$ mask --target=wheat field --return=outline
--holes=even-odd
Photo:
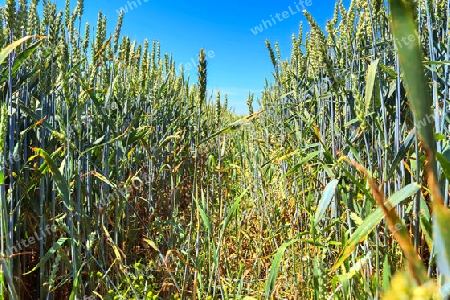
[[[121,35],[122,13],[112,36],[107,35],[106,18],[101,12],[93,25],[81,23],[85,3],[79,0],[73,11],[68,0],[64,9],[44,0],[42,15],[38,11],[38,0],[8,0],[0,10],[0,279],[0,299],[410,299],[450,299],[450,229],[449,194],[450,162],[449,129],[450,1],[374,0],[353,0],[348,8],[339,0],[325,28],[321,28],[307,11],[303,12],[309,24],[292,35],[292,53],[282,55],[276,41],[266,41],[273,78],[268,79],[260,100],[249,94],[247,116],[232,114],[226,93],[208,94],[208,68],[205,49],[198,50],[198,78],[192,80],[176,70],[174,57],[161,53],[158,41],[139,43]]]

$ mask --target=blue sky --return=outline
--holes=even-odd
[[[171,53],[177,65],[183,64],[187,68],[189,63],[196,60],[201,47],[210,53],[208,60],[208,89],[229,94],[229,103],[239,115],[248,113],[246,102],[248,91],[255,92],[255,98],[259,98],[264,85],[264,79],[272,80],[272,67],[265,43],[266,38],[274,45],[278,41],[283,58],[288,57],[291,51],[291,37],[293,33],[297,34],[300,22],[304,22],[304,30],[309,28],[301,11],[305,9],[310,12],[322,28],[328,19],[332,18],[335,0],[282,0],[275,2],[228,0],[230,1],[214,1],[196,0],[186,1],[174,0],[170,1],[152,0],[85,0],[85,10],[82,22],[89,22],[95,27],[98,10],[107,16],[108,35],[113,33],[117,22],[118,13],[121,9],[125,11],[122,34],[142,43],[144,39],[160,41],[162,53]],[[197,81],[196,66],[189,71],[191,83]],[[59,10],[64,10],[64,0],[56,0]],[[72,6],[76,6],[76,0],[72,0]],[[259,27],[257,35],[255,27]]]

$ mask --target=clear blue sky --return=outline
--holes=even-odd
[[[255,92],[255,98],[259,98],[264,85],[264,78],[272,81],[272,67],[265,43],[266,38],[274,45],[278,41],[283,58],[289,56],[291,49],[291,35],[298,32],[300,22],[304,22],[304,30],[308,29],[307,23],[301,11],[305,9],[310,12],[322,28],[327,20],[332,18],[335,0],[282,0],[274,2],[234,0],[220,1],[193,0],[189,1],[173,0],[169,1],[153,0],[85,0],[84,22],[88,21],[95,27],[98,10],[107,16],[108,35],[113,33],[117,22],[118,11],[125,10],[122,35],[128,35],[131,39],[141,42],[146,38],[150,41],[157,40],[161,43],[161,53],[171,53],[177,65],[195,62],[201,47],[215,56],[208,58],[208,89],[229,94],[229,105],[235,108],[235,113],[244,114],[248,112],[246,102],[248,91]],[[196,69],[194,66],[190,72],[191,83],[197,80]],[[64,0],[57,0],[58,10],[64,10]],[[254,34],[256,26],[262,28],[261,32]],[[76,6],[76,0],[71,0],[72,7]]]

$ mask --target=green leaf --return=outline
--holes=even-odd
[[[335,264],[332,269],[332,273],[333,272],[342,265],[342,264],[351,254],[355,249],[359,243],[366,239],[371,232],[372,232],[379,222],[383,219],[384,215],[382,209],[378,207],[375,211],[368,216],[363,222],[354,232],[341,252]],[[411,183],[395,193],[390,197],[387,201],[392,208],[396,206],[406,199],[410,197],[420,190],[420,186],[415,183]]]
[[[360,122],[360,120],[356,118],[354,119],[353,119],[349,121],[344,124],[344,127],[347,128],[351,125],[356,123]]]
[[[99,113],[102,117],[102,121],[109,125],[111,130],[114,130],[116,126],[114,124],[109,117],[105,113],[102,104],[98,98],[97,97],[94,90],[89,88],[89,87],[82,79],[78,77],[78,81],[86,94],[89,95],[89,96],[92,101],[92,102]]]
[[[201,141],[200,140],[200,144],[202,144],[215,137],[219,136],[237,129],[247,124],[253,119],[262,113],[262,111],[258,111],[248,116],[241,118],[230,124],[226,127],[213,134]]]
[[[15,77],[18,71],[26,60],[37,50],[40,43],[41,43],[41,39],[26,49],[22,52],[14,59],[14,63],[12,69],[12,76]],[[8,68],[5,68],[2,74],[2,75],[5,79],[7,77],[9,72]]]
[[[393,162],[392,163],[386,177],[388,179],[390,179],[398,165],[403,160],[405,156],[408,152],[414,141],[414,131],[411,131],[405,140],[401,145],[399,151],[397,152]]]
[[[430,150],[433,156],[436,150],[436,144],[434,140],[434,124],[427,120],[433,116],[431,108],[432,102],[427,81],[425,75],[424,70],[422,50],[417,32],[417,25],[413,16],[413,10],[411,6],[411,1],[397,0],[388,0],[391,14],[392,27],[396,49],[399,57],[400,65],[402,69],[405,86],[414,116],[420,137],[424,143]],[[432,164],[434,174],[436,170],[436,164],[433,159]],[[408,42],[404,42],[407,38]]]
[[[40,39],[45,38],[47,37],[39,36],[26,36],[12,43],[5,48],[0,51],[0,64],[4,63],[3,62],[8,56],[11,53],[15,50],[15,48],[19,46],[26,41],[32,38],[38,38]]]
[[[346,280],[347,281],[351,280],[354,276],[360,274],[361,270],[370,262],[370,258],[372,254],[372,251],[368,251],[366,255],[363,257],[357,260],[354,264],[350,269],[349,271],[341,275],[341,276],[345,276]],[[342,278],[343,277],[339,278],[342,279]]]
[[[436,157],[440,164],[442,168],[444,175],[447,180],[450,180],[450,163],[447,159],[445,155],[440,153],[436,153]]]
[[[319,155],[322,151],[315,151],[308,154],[289,170],[283,177],[285,177],[295,172],[307,162]]]
[[[35,271],[36,270],[48,261],[53,255],[67,240],[72,240],[69,238],[59,238],[53,245],[46,254],[42,257],[37,265],[30,271],[22,275],[27,275]]]
[[[446,135],[441,133],[436,133],[435,132],[434,137],[436,141],[441,141],[446,139]]]
[[[372,195],[370,191],[356,178],[355,177],[350,171],[345,168],[341,169],[343,170],[347,177],[357,188],[368,198],[372,198]]]
[[[450,245],[450,226],[447,224],[450,224],[450,210],[442,205],[442,209],[438,209],[434,211],[433,223],[434,235],[433,237],[434,245],[437,257],[437,266],[442,274],[450,278],[450,247],[447,246]]]
[[[327,208],[334,196],[336,187],[339,182],[339,179],[335,179],[330,182],[327,185],[324,190],[321,200],[320,200],[315,214],[314,221],[314,227],[317,226],[325,214]]]
[[[381,69],[383,69],[392,79],[396,79],[398,75],[397,74],[393,68],[392,70],[392,68],[385,65],[381,63],[380,64]]]
[[[423,61],[423,64],[428,65],[450,65],[450,61]]]
[[[77,272],[76,276],[74,280],[72,290],[70,295],[69,300],[75,300],[77,299],[76,294],[77,296],[77,289],[80,281],[79,278],[83,269],[83,268],[86,264],[86,262],[84,262],[80,267],[80,268]]]
[[[420,227],[425,238],[426,243],[427,243],[431,250],[433,244],[432,231],[431,217],[429,209],[426,202],[424,198],[421,194],[420,199],[420,206],[421,208],[419,216],[420,218]]]
[[[45,161],[49,167],[58,190],[62,198],[64,206],[71,212],[75,206],[73,205],[73,201],[70,196],[70,192],[68,183],[63,177],[55,163],[45,150],[38,148],[33,148],[33,151],[35,151],[36,155],[42,157]]]
[[[383,289],[384,291],[388,291],[390,288],[390,279],[392,274],[391,273],[391,268],[389,262],[389,255],[385,255],[385,256],[383,264]]]
[[[272,294],[278,275],[279,267],[281,263],[282,258],[287,247],[298,241],[297,239],[294,239],[289,241],[282,244],[278,249],[275,255],[271,265],[268,280],[266,283],[265,292],[265,299],[269,299],[271,294]]]
[[[373,90],[376,77],[379,59],[375,59],[377,60],[372,61],[368,68],[367,73],[367,78],[365,90],[365,114],[367,115],[370,108],[372,96],[373,96]]]
[[[0,269],[2,270],[0,274],[0,278],[1,276],[2,278],[1,282],[6,282],[9,288],[9,296],[11,296],[11,299],[19,299],[15,287],[12,274],[11,275],[10,269],[11,267],[9,266],[4,258],[0,258]],[[1,299],[3,300],[3,298],[0,298]]]
[[[248,191],[250,187],[246,188],[242,194],[236,199],[226,217],[223,224],[222,233],[225,232],[227,226],[231,220],[232,217],[239,207],[241,201],[243,197]]]
[[[194,199],[196,204],[197,209],[199,210],[200,216],[202,219],[205,226],[208,230],[208,231],[211,235],[213,230],[212,225],[210,221],[209,218],[204,210],[200,205],[197,200],[198,199]]]

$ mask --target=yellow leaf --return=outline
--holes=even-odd
[[[145,242],[151,247],[155,250],[159,252],[159,249],[155,243],[155,242],[152,241],[152,240],[145,238],[143,238],[144,243]]]

